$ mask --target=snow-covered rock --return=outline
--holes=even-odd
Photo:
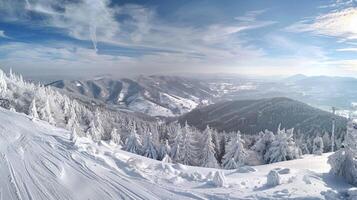
[[[267,178],[267,185],[270,186],[276,186],[280,184],[281,184],[279,173],[275,170],[272,170],[268,173]]]

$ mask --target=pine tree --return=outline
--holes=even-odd
[[[140,156],[141,152],[141,144],[142,146],[141,140],[137,132],[135,124],[134,126],[131,130],[129,137],[126,140],[124,150],[132,153],[139,154]]]
[[[226,135],[225,137],[226,133],[224,131],[221,135],[220,142],[220,152],[219,150],[220,154],[218,158],[217,158],[219,163],[222,163],[222,159],[225,154],[226,150],[226,145],[227,141],[226,140]]]
[[[44,108],[41,109],[41,119],[50,123],[50,124],[54,125],[56,124],[54,118],[53,118],[51,109],[49,99],[46,99],[45,105]]]
[[[266,163],[272,163],[289,160],[296,159],[300,157],[299,149],[296,145],[293,139],[293,129],[291,129],[287,131],[284,129],[280,129],[280,126],[279,126],[277,134],[275,135],[275,139],[271,144],[268,150],[264,155],[264,159]]]
[[[35,98],[34,97],[30,105],[29,111],[28,115],[29,113],[29,117],[30,115],[31,117],[39,119],[39,116],[37,110]]]
[[[112,141],[116,144],[118,145],[122,145],[121,137],[117,129],[114,127],[111,132],[110,134],[111,136]]]
[[[347,130],[343,144],[344,147],[353,151],[355,151],[357,152],[357,124],[353,119],[349,119],[348,123],[347,124]]]
[[[171,149],[170,156],[174,162],[180,162],[180,145],[183,137],[181,128],[178,124],[179,128],[176,131],[172,140],[172,144]]]
[[[227,147],[226,149],[226,153],[223,157],[223,161],[222,162],[223,168],[228,169],[233,169],[233,167],[236,167],[244,165],[244,164],[247,154],[244,148],[244,142],[242,139],[239,130],[235,137],[234,136],[230,142],[229,142]]]
[[[325,132],[323,136],[322,135],[323,145],[323,152],[329,152],[331,149],[331,138],[328,132]]]
[[[0,70],[0,95],[1,97],[5,96],[5,95],[7,91],[7,83],[5,79],[5,75],[4,75],[3,71]]]
[[[206,129],[203,132],[203,134],[204,138],[207,134],[207,132],[211,132],[210,133],[212,136],[212,141],[214,145],[215,156],[217,160],[220,156],[221,151],[220,153],[221,148],[220,147],[220,143],[217,131],[216,131],[212,129],[207,125]]]
[[[225,160],[224,164],[223,165],[224,169],[228,169],[228,170],[232,169],[236,169],[240,167],[239,166],[235,160],[236,159],[233,158]]]
[[[165,155],[170,155],[171,149],[168,143],[168,140],[165,139],[163,143],[160,144],[159,154],[159,158],[162,159],[163,159]]]
[[[69,114],[69,117],[67,121],[66,128],[69,130],[75,129],[79,127],[79,124],[77,120],[77,116],[75,111],[73,107],[69,110],[71,110]]]
[[[303,155],[306,154],[310,154],[310,152],[308,148],[308,145],[306,139],[304,139],[302,134],[298,134],[299,136],[299,137],[295,139],[295,142],[297,146],[298,146],[301,151],[302,156]]]
[[[75,143],[78,137],[78,135],[76,129],[73,129],[71,133],[70,134],[70,140]]]
[[[143,149],[144,156],[150,158],[157,160],[158,158],[158,154],[155,146],[152,140],[152,134],[150,132],[146,135],[145,139]]]
[[[264,132],[260,132],[258,136],[258,140],[255,143],[251,148],[253,150],[257,152],[261,155],[264,155],[269,148],[271,144],[275,139],[275,136],[273,132],[266,130]]]
[[[180,163],[184,164],[185,165],[194,165],[193,163],[198,161],[197,155],[192,144],[193,144],[193,140],[195,135],[195,131],[191,131],[191,129],[187,123],[187,121],[183,129],[182,136],[180,141],[179,150],[179,157]]]
[[[324,147],[323,139],[318,135],[314,138],[313,143],[313,149],[312,153],[316,155],[322,155]]]
[[[209,127],[207,127],[204,133],[205,134],[204,137],[202,153],[201,162],[201,166],[205,167],[214,168],[218,168],[219,166],[217,160],[215,156],[215,146],[213,142],[212,133],[212,132]]]
[[[345,136],[345,140],[343,145],[344,147],[340,149],[333,154],[329,157],[328,162],[331,166],[331,172],[336,175],[342,177],[349,183],[357,187],[357,163],[356,159],[357,155],[357,123],[350,118],[347,124],[347,131]]]
[[[98,142],[103,139],[102,138],[104,134],[104,130],[102,124],[101,117],[100,119],[100,114],[96,110],[94,120],[92,120],[89,126],[89,128],[87,132],[92,138],[92,139],[94,142]]]

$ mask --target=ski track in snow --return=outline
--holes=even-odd
[[[133,181],[130,176],[121,173],[117,170],[113,169],[102,161],[85,152],[76,151],[74,144],[69,139],[69,134],[64,130],[52,127],[43,122],[35,121],[36,127],[34,127],[33,122],[27,117],[6,111],[6,115],[1,109],[0,119],[2,124],[6,124],[6,126],[0,125],[0,150],[1,154],[0,167],[0,197],[5,200],[12,199],[26,200],[49,199],[162,199],[162,197],[184,199],[186,196],[178,197],[180,196],[165,190],[155,187],[155,190],[146,189],[142,184],[147,184],[145,180],[139,179]],[[125,162],[118,162],[118,168],[125,167]]]
[[[333,178],[328,172],[327,155],[317,156],[308,155],[303,159],[245,168],[239,170],[221,170],[227,180],[227,187],[217,187],[213,185],[209,174],[220,170],[163,163],[126,152],[122,151],[116,146],[106,142],[94,143],[87,138],[79,138],[73,142],[68,131],[54,127],[45,122],[37,120],[31,120],[28,116],[0,109],[0,200],[14,200],[89,199],[136,199],[140,200],[173,199],[193,199],[197,200],[210,199],[307,199],[324,199],[323,192],[330,190],[337,191],[344,191],[351,186],[338,179]],[[266,176],[270,170],[278,168],[288,168],[290,173],[281,175],[282,184],[272,187],[266,186]]]

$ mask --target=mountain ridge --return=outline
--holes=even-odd
[[[275,98],[268,98],[256,100],[245,100],[225,101],[199,108],[197,108],[190,112],[178,118],[178,121],[182,124],[186,122],[190,125],[202,130],[208,125],[212,128],[222,131],[228,132],[240,130],[243,133],[250,135],[254,135],[265,129],[275,131],[280,123],[282,128],[295,128],[296,132],[301,132],[311,137],[316,135],[331,131],[332,118],[336,120],[336,137],[342,137],[344,134],[347,120],[346,118],[340,117],[298,101],[283,97],[277,97]]]

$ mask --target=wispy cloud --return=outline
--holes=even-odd
[[[337,51],[344,52],[357,52],[357,48],[339,48],[341,49],[337,49]]]
[[[274,22],[257,20],[257,17],[265,11],[251,11],[242,16],[237,17],[235,21],[230,23],[226,23],[208,24],[198,28],[194,26],[182,26],[166,22],[157,16],[155,8],[150,8],[139,5],[128,4],[121,6],[111,6],[111,0],[88,0],[76,1],[40,0],[26,1],[22,4],[15,0],[12,8],[7,10],[12,10],[13,15],[12,19],[16,19],[21,22],[29,19],[25,17],[19,11],[13,12],[13,10],[21,10],[41,15],[42,20],[38,22],[41,26],[47,26],[61,29],[70,37],[81,40],[88,40],[93,42],[94,49],[97,50],[98,42],[100,42],[132,48],[145,48],[171,52],[184,52],[193,56],[199,55],[208,56],[228,55],[244,51],[241,40],[236,35],[245,31],[264,27],[273,24]],[[251,52],[253,48],[249,47],[246,51]],[[233,44],[230,45],[223,44],[228,41]]]
[[[189,23],[181,24],[175,20],[171,21],[165,20],[154,7],[130,4],[114,6],[110,0],[82,0],[78,1],[58,0],[0,0],[0,20],[6,20],[24,25],[31,24],[31,27],[51,29],[72,39],[86,41],[86,45],[69,44],[55,45],[53,41],[43,41],[39,44],[14,42],[0,46],[0,61],[3,65],[21,68],[21,70],[33,73],[42,69],[46,69],[52,73],[68,74],[68,70],[81,72],[76,74],[92,74],[98,71],[98,66],[102,66],[101,73],[119,73],[124,71],[128,73],[145,73],[185,71],[198,72],[208,71],[213,72],[217,71],[233,73],[292,74],[302,70],[314,73],[324,70],[335,63],[326,64],[327,56],[323,48],[309,44],[305,44],[283,37],[265,38],[265,31],[258,34],[262,38],[255,38],[255,33],[274,24],[281,25],[264,17],[270,10],[258,10],[241,13],[222,20],[216,20],[201,24]],[[303,21],[290,27],[289,31],[300,32],[310,32],[314,34],[337,37],[341,40],[351,40],[357,33],[355,27],[346,25],[347,16],[353,16],[355,9],[344,9],[316,17],[308,21]],[[289,55],[271,56],[265,46],[259,46],[255,41],[267,40],[271,42],[268,48],[274,47],[279,50],[289,52]],[[120,56],[108,51],[122,48],[145,52],[134,56]],[[92,42],[93,48],[85,46]],[[105,50],[109,45],[111,50]]]
[[[317,17],[312,20],[305,20],[288,27],[287,30],[297,32],[311,32],[320,35],[328,36],[337,37],[341,38],[345,40],[357,40],[357,8],[353,7],[349,7],[351,8],[347,8],[337,11],[333,11],[329,13],[321,15]]]

